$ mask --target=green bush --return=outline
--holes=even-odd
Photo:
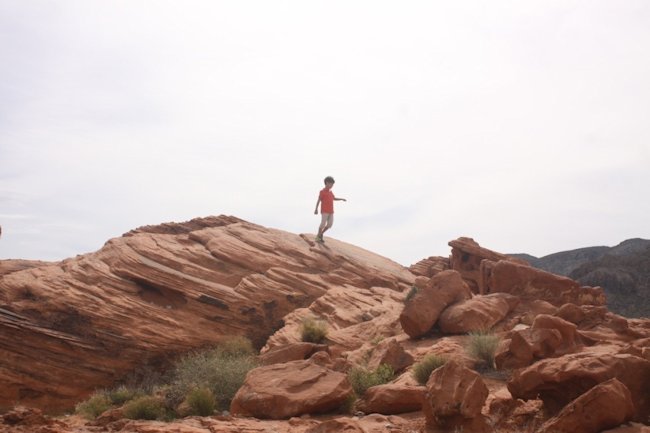
[[[104,391],[100,391],[94,393],[90,398],[76,405],[75,412],[88,419],[94,419],[111,407],[111,401]]]
[[[413,365],[412,374],[419,384],[424,385],[426,384],[432,372],[436,369],[442,366],[446,363],[447,359],[441,356],[430,354],[425,356],[422,360],[418,362]]]
[[[213,414],[217,405],[214,395],[210,389],[204,388],[196,388],[187,395],[187,402],[191,410],[192,414],[202,416],[208,416]]]
[[[327,333],[327,326],[326,322],[318,320],[311,318],[307,318],[302,321],[301,327],[301,338],[303,342],[321,343],[325,340]]]
[[[219,344],[217,348],[223,356],[232,356],[236,357],[243,356],[253,356],[256,352],[251,341],[247,338],[242,336],[237,336],[226,339]]]
[[[123,409],[125,417],[129,419],[148,420],[166,419],[166,408],[164,402],[159,398],[152,396],[143,396],[127,402]]]
[[[500,342],[500,338],[497,336],[492,334],[487,331],[470,332],[470,337],[467,349],[470,355],[486,367],[490,368],[494,368],[495,364],[494,362],[495,354]]]
[[[217,348],[188,355],[180,359],[175,367],[167,396],[171,405],[175,406],[181,403],[192,390],[199,388],[205,388],[211,391],[219,408],[225,410],[229,409],[231,400],[242,385],[248,372],[258,366],[257,358],[251,354],[245,355],[235,355],[232,351]]]
[[[143,392],[123,386],[110,390],[104,392],[109,399],[112,405],[121,405],[135,398],[143,395]]]
[[[366,368],[359,366],[353,367],[348,373],[348,378],[357,396],[363,396],[368,388],[378,385],[390,382],[394,376],[394,372],[391,366],[387,364],[382,364],[374,370],[369,370]]]

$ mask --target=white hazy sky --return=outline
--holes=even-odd
[[[59,259],[97,250],[109,239],[139,226],[225,213],[293,233],[314,232],[320,219],[312,213],[325,175],[336,177],[335,194],[349,201],[336,203],[336,222],[329,234],[408,265],[430,255],[448,255],[448,240],[468,235],[486,247],[503,252],[527,252],[537,256],[592,245],[614,245],[630,237],[650,237],[650,4],[647,0],[433,1],[184,1],[0,0],[0,258]]]

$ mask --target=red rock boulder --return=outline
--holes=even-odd
[[[555,414],[575,399],[593,387],[615,377],[628,388],[635,406],[633,421],[646,421],[650,415],[650,361],[630,354],[611,354],[611,347],[581,352],[542,360],[526,368],[515,371],[507,386],[513,398],[520,398],[525,400],[539,398],[544,401],[544,406],[551,414]]]
[[[486,294],[480,291],[482,275],[481,272],[481,263],[485,260],[493,261],[508,260],[527,265],[527,262],[482,247],[471,238],[465,237],[461,237],[447,244],[452,247],[450,262],[451,269],[458,271],[474,293]]]
[[[539,433],[596,433],[619,425],[630,420],[634,412],[634,406],[630,392],[625,385],[616,379],[611,379],[592,388],[569,404],[555,417],[547,421],[541,429]]]
[[[402,371],[414,363],[414,357],[405,350],[395,339],[389,339],[379,343],[373,351],[368,362],[368,367],[373,370],[377,368],[382,364],[387,364],[397,373]]]
[[[358,403],[357,408],[364,413],[376,413],[389,415],[410,412],[418,411],[422,410],[422,406],[425,398],[426,388],[422,386],[414,386],[398,384],[385,384],[371,387],[366,391],[363,397]]]
[[[412,338],[417,338],[429,332],[439,318],[441,312],[449,305],[470,298],[471,294],[469,288],[458,272],[451,270],[447,270],[439,273],[432,277],[423,288],[420,289],[411,299],[407,301],[399,319],[404,332]]]
[[[481,411],[489,392],[487,387],[478,373],[452,360],[448,362],[443,366],[433,371],[426,385],[426,393],[423,408],[427,426],[435,428],[444,428],[452,430],[459,429],[475,432],[486,431],[487,425]]]
[[[502,260],[496,261],[485,260],[481,264],[480,292],[485,294],[490,293],[503,292],[512,294],[526,300],[541,299],[558,306],[568,303],[579,305],[604,305],[606,301],[602,287],[583,287],[574,280],[535,268],[511,261]]]
[[[352,389],[346,375],[326,368],[310,360],[269,365],[257,368],[249,372],[243,385],[239,390],[232,401],[230,409],[234,415],[249,416],[262,419],[285,419],[306,414],[326,413],[340,408],[352,393]]]
[[[513,331],[510,338],[503,341],[495,356],[495,363],[498,369],[512,369],[524,367],[530,365],[536,360],[552,356],[557,348],[561,345],[561,335],[559,331],[551,329],[526,329],[524,330]]]
[[[446,334],[463,334],[474,331],[486,330],[491,328],[506,317],[508,313],[516,307],[519,301],[516,297],[503,293],[497,293],[485,296],[476,296],[470,299],[453,304],[446,308],[441,314],[438,321],[438,325],[441,331]]]

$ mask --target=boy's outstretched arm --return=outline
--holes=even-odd
[[[334,200],[337,201],[347,201],[345,198],[341,198],[335,197]]]

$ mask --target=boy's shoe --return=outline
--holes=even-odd
[[[317,235],[315,238],[315,241],[320,243],[324,243],[324,241],[322,237]]]

